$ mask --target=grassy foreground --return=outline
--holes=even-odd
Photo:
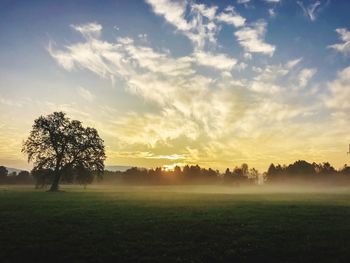
[[[86,190],[76,187],[65,188],[66,192],[58,193],[48,193],[30,188],[1,186],[0,191],[0,254],[1,262],[104,262],[113,260],[119,262],[243,262],[251,261],[270,262],[350,262],[350,191],[346,189],[335,191],[305,191],[291,192],[249,191],[220,187],[110,187],[93,186]]]

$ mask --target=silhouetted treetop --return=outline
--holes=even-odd
[[[32,129],[28,138],[23,145],[22,151],[28,155],[28,162],[34,162],[34,170],[39,169],[52,169],[54,172],[54,178],[50,191],[57,191],[62,172],[68,169],[78,167],[83,167],[86,169],[102,172],[104,169],[105,154],[103,140],[100,138],[96,129],[88,127],[84,128],[80,121],[68,119],[63,112],[55,112],[46,116],[41,116],[35,120]]]

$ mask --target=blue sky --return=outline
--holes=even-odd
[[[63,109],[70,116],[98,129],[107,146],[107,164],[136,165],[151,167],[157,165],[171,166],[176,164],[195,163],[216,168],[230,167],[246,162],[263,170],[272,162],[285,163],[299,159],[320,162],[328,160],[340,167],[347,162],[346,146],[349,142],[350,78],[349,60],[350,50],[350,2],[345,0],[278,0],[184,1],[157,0],[137,1],[1,1],[0,7],[0,162],[4,165],[26,167],[25,157],[20,152],[21,142],[27,135],[36,116]]]

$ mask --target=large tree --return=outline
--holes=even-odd
[[[68,119],[63,112],[55,112],[46,116],[41,116],[35,120],[32,129],[28,138],[23,145],[22,152],[28,154],[28,162],[33,162],[34,166],[34,171],[42,169],[49,169],[53,170],[54,178],[50,191],[58,191],[60,179],[64,171],[81,166],[90,171],[95,171],[99,174],[102,174],[104,167],[105,154],[103,141],[99,136],[95,128],[84,128],[80,121]]]

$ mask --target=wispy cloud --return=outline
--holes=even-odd
[[[216,39],[215,35],[218,29],[217,25],[212,21],[214,20],[217,8],[216,6],[209,7],[203,4],[196,4],[192,2],[183,1],[163,0],[160,1],[156,0],[146,0],[147,3],[151,5],[153,12],[158,15],[163,17],[166,21],[174,26],[178,31],[182,33],[190,39],[196,48],[203,48],[206,42],[212,43],[216,43]],[[202,18],[207,18],[207,22]]]
[[[220,30],[220,23],[224,23],[236,27],[241,27],[245,25],[246,19],[237,12],[233,6],[227,6],[222,12],[218,12],[219,7],[214,5],[210,6],[203,4],[198,4],[191,1],[183,1],[163,0],[159,1],[155,0],[146,0],[146,2],[150,4],[154,13],[163,17],[166,21],[174,26],[178,31],[182,33],[190,39],[196,49],[203,49],[208,44],[216,45],[217,39],[217,34]]]
[[[81,87],[79,87],[78,90],[78,94],[84,99],[90,102],[94,101],[95,97],[96,96],[92,94],[88,89]]]
[[[349,55],[350,53],[350,31],[349,31],[345,28],[339,28],[335,30],[339,35],[341,40],[342,40],[342,43],[341,43],[330,45],[327,47],[330,48],[335,49],[336,51],[344,54],[345,55]]]
[[[298,76],[298,84],[300,88],[302,88],[306,87],[309,82],[314,75],[316,74],[317,70],[313,68],[306,68],[302,70],[301,70]]]
[[[250,2],[250,0],[237,0],[237,4],[246,4]]]
[[[88,38],[95,37],[99,37],[102,29],[102,26],[99,24],[95,22],[93,22],[91,23],[79,25],[71,25],[72,28],[77,31],[81,33],[84,37]]]
[[[206,66],[214,68],[221,70],[226,70],[230,71],[237,64],[237,60],[225,54],[214,54],[207,52],[199,51],[195,51],[194,54],[195,61],[200,65]]]
[[[266,54],[272,56],[275,51],[276,47],[274,45],[267,43],[264,41],[264,37],[266,32],[267,23],[265,21],[261,20],[251,25],[253,26],[247,26],[240,29],[234,33],[234,34],[241,46],[242,45],[246,52],[253,53],[259,53]]]
[[[233,6],[229,6],[223,11],[225,12],[221,12],[216,18],[218,21],[223,22],[227,24],[234,25],[232,26],[239,27],[244,26],[245,24],[246,19],[237,13],[237,12]]]
[[[128,92],[156,105],[161,109],[157,112],[147,113],[129,112],[110,122],[106,121],[101,129],[107,134],[114,134],[119,141],[124,143],[120,147],[126,150],[137,145],[140,150],[146,146],[156,150],[158,146],[174,148],[179,142],[193,149],[200,149],[202,161],[213,159],[217,149],[222,149],[238,144],[237,140],[247,137],[259,139],[264,133],[266,123],[270,123],[269,129],[279,129],[279,123],[285,123],[297,118],[302,118],[313,111],[313,106],[301,103],[297,107],[293,101],[293,97],[297,98],[300,94],[293,95],[290,88],[296,82],[306,85],[313,73],[303,68],[295,69],[302,59],[291,60],[282,65],[269,65],[263,68],[255,68],[256,76],[251,79],[236,80],[229,72],[241,64],[238,60],[224,53],[196,50],[191,54],[181,57],[174,57],[168,52],[159,52],[148,46],[138,44],[130,38],[118,38],[114,43],[103,40],[97,37],[85,38],[83,42],[72,44],[58,50],[52,46],[48,50],[52,56],[62,67],[68,70],[87,69],[103,78],[109,79],[118,78],[124,83]],[[257,36],[252,36],[253,40],[257,40],[263,34],[265,24],[257,24],[251,30],[258,30]],[[204,74],[198,69],[198,65],[214,70],[213,76]],[[185,161],[190,162],[193,156],[188,153]],[[89,97],[84,90],[80,90],[85,97]],[[231,134],[235,134],[235,140],[231,142]],[[268,49],[258,51],[270,53]]]
[[[348,67],[337,73],[338,74],[336,79],[328,84],[329,91],[330,95],[326,97],[326,104],[329,108],[339,110],[350,110],[350,67]]]
[[[319,8],[321,4],[321,2],[320,1],[316,1],[313,3],[307,6],[306,7],[302,1],[297,1],[297,3],[301,8],[306,16],[312,21],[315,21],[317,17],[316,17],[318,10],[319,12]]]
[[[281,2],[281,0],[262,0],[268,3],[277,3]]]

